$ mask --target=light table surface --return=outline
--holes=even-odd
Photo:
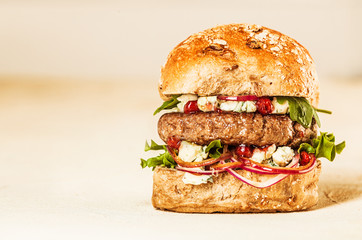
[[[157,79],[124,79],[120,81],[57,81],[49,79],[30,79],[17,80],[4,78],[0,82],[0,239],[258,239],[264,238],[313,239],[362,239],[362,150],[361,143],[362,129],[361,112],[362,80],[322,81],[320,107],[334,111],[332,116],[320,114],[323,131],[333,131],[338,141],[346,140],[347,148],[333,163],[323,159],[322,173],[319,190],[320,198],[318,205],[310,211],[272,214],[181,214],[156,210],[151,206],[152,182],[152,170],[140,168],[140,158],[153,155],[142,151],[146,139],[159,140],[156,127],[159,116],[152,116],[153,111],[162,103],[157,92]]]

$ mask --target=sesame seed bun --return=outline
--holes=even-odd
[[[159,90],[161,97],[165,100],[169,99],[171,95],[182,94],[196,94],[200,96],[225,95],[233,96],[240,95],[273,96],[289,96],[304,97],[308,99],[314,107],[318,107],[319,95],[319,83],[313,60],[309,53],[303,46],[293,39],[277,31],[262,26],[247,24],[229,24],[215,27],[192,35],[175,47],[170,53],[164,66],[161,71],[161,78],[159,84]]]

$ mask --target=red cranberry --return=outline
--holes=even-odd
[[[274,107],[271,100],[269,98],[263,97],[261,99],[260,97],[256,103],[257,111],[263,115],[271,114],[274,109]]]
[[[191,113],[198,112],[200,111],[197,104],[197,101],[189,101],[185,104],[184,109],[184,113]]]
[[[300,131],[297,133],[300,138],[303,138],[304,136],[304,132],[302,131]]]
[[[252,155],[252,151],[251,147],[246,146],[242,144],[243,145],[239,145],[236,149],[236,154],[241,157],[243,157],[250,158]]]
[[[179,149],[181,142],[177,137],[169,137],[167,141],[167,145],[172,148],[177,149]]]
[[[300,160],[299,162],[301,166],[305,166],[306,165],[314,158],[314,154],[308,154],[307,152],[303,151],[300,154]]]

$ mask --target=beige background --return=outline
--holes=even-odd
[[[362,64],[361,1],[183,1],[179,3],[167,1],[22,1],[0,1],[0,230],[0,239],[205,239],[235,238],[258,239],[262,238],[295,239],[317,238],[322,239],[360,239],[362,222],[362,156],[360,144],[362,133],[361,113],[362,77]],[[152,172],[148,169],[142,170],[139,165],[139,158],[153,155],[143,152],[144,140],[149,139],[159,140],[156,130],[158,116],[152,116],[153,110],[161,104],[156,88],[160,68],[172,47],[192,33],[217,24],[231,22],[254,22],[274,28],[295,38],[309,49],[317,64],[321,82],[321,108],[333,110],[333,115],[321,115],[322,130],[335,132],[338,141],[347,140],[347,148],[332,164],[324,159],[320,187],[320,201],[316,208],[307,212],[276,214],[215,214],[211,215],[179,214],[154,210],[151,205]]]
[[[343,76],[355,77],[361,76],[362,66],[361,56],[362,50],[362,1],[356,0],[307,0],[289,1],[285,0],[235,1],[226,0],[222,1],[199,1],[195,0],[173,1],[159,0],[155,1],[139,0],[132,1],[90,0],[67,1],[25,0],[1,0],[0,5],[0,51],[2,56],[0,60],[0,72],[11,74],[57,75],[76,77],[125,79],[120,76],[136,76],[158,78],[160,65],[164,62],[169,51],[181,41],[191,34],[219,24],[243,22],[261,24],[278,30],[293,37],[308,48],[317,62],[319,74],[326,77]]]

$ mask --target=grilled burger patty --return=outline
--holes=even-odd
[[[260,146],[275,144],[278,146],[284,146],[297,147],[304,142],[309,142],[317,136],[317,126],[314,120],[310,128],[305,128],[298,123],[291,120],[288,115],[268,115],[264,116],[258,113],[214,112],[198,112],[193,114],[177,113],[167,113],[160,117],[158,124],[158,132],[161,139],[166,142],[170,136],[176,137],[182,140],[186,140],[201,145],[206,145],[216,139],[220,139],[224,144],[233,145],[237,145],[242,144]]]

